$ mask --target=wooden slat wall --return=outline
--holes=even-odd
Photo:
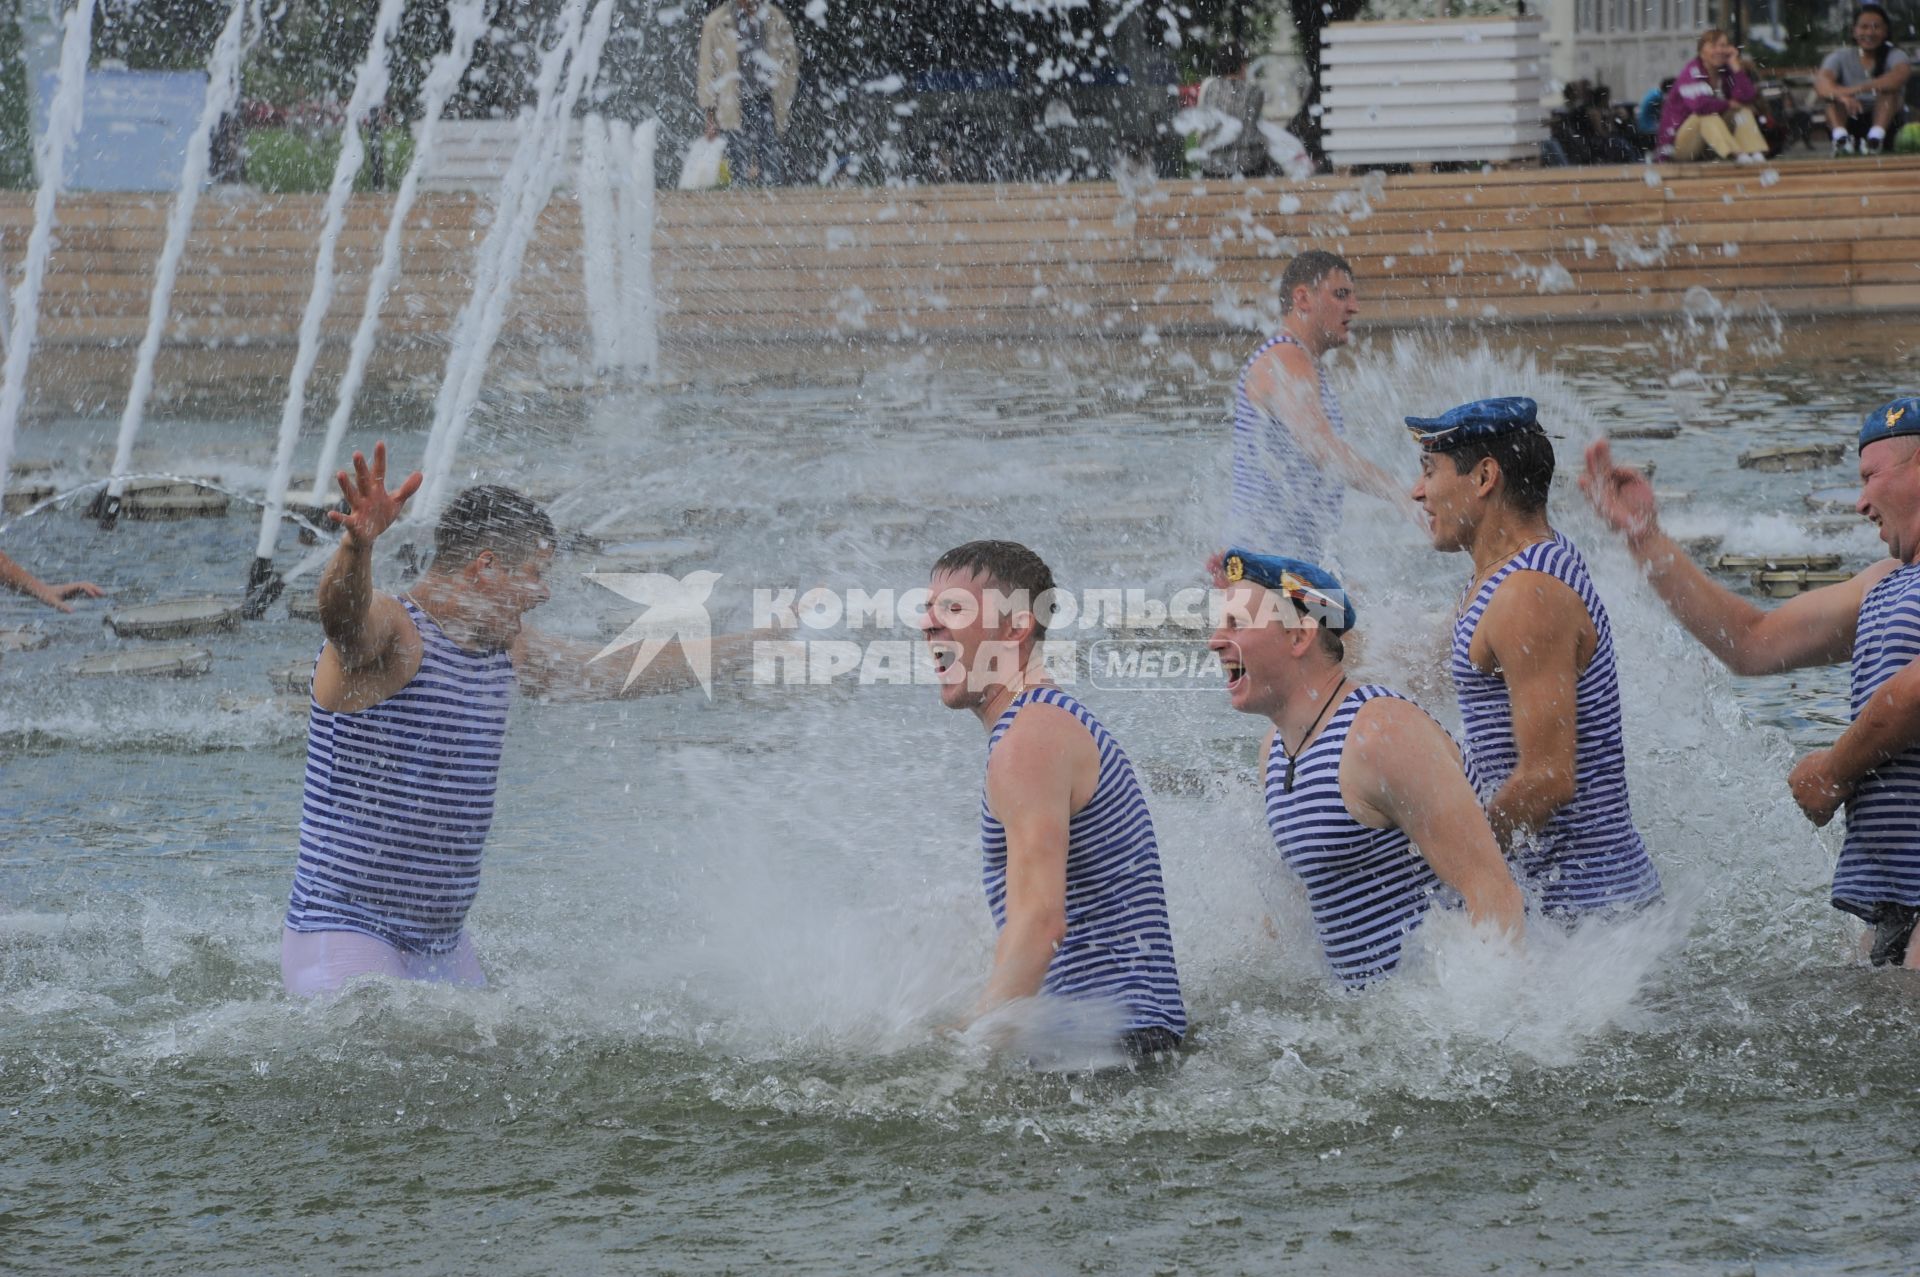
[[[726,341],[935,333],[969,335],[1223,331],[1271,320],[1273,279],[1294,250],[1324,246],[1350,257],[1361,279],[1363,322],[1583,319],[1675,313],[1697,288],[1730,306],[1764,303],[1782,311],[1920,310],[1920,161],[1893,158],[1756,167],[1615,168],[1261,182],[1167,182],[1131,192],[1113,184],[661,194],[655,265],[669,350]],[[274,345],[292,342],[311,280],[321,199],[222,195],[202,201],[174,300],[170,344]],[[42,305],[41,340],[49,347],[129,346],[140,338],[169,202],[167,198],[85,195],[64,199]],[[383,312],[388,342],[430,347],[442,341],[468,291],[470,261],[492,211],[472,194],[425,195],[410,216],[402,274]],[[519,287],[507,340],[582,341],[585,327],[578,206],[564,194],[546,208]],[[326,335],[341,341],[354,329],[390,205],[385,197],[358,197],[350,209]],[[31,224],[31,195],[0,195],[0,257],[17,264]]]

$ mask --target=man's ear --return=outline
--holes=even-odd
[[[1491,456],[1482,458],[1474,465],[1474,480],[1476,488],[1484,495],[1490,495],[1502,476],[1498,461]]]
[[[1020,609],[1012,613],[1008,623],[1009,636],[1015,643],[1023,643],[1034,637],[1037,629],[1037,615],[1030,609]]]
[[[489,549],[482,549],[462,570],[462,575],[470,581],[476,578],[479,574],[496,566],[498,561],[493,551]]]

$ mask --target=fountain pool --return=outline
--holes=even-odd
[[[1911,981],[1854,963],[1849,925],[1825,900],[1838,834],[1804,824],[1783,785],[1794,752],[1835,734],[1843,672],[1735,684],[1674,628],[1569,489],[1555,491],[1555,521],[1588,546],[1619,642],[1635,809],[1673,900],[1639,923],[1567,937],[1538,932],[1518,958],[1489,955],[1439,923],[1401,977],[1357,998],[1328,987],[1295,888],[1275,870],[1251,771],[1259,730],[1211,692],[1084,691],[1142,768],[1159,833],[1194,1038],[1175,1066],[1138,1075],[1034,1071],[929,1032],[985,973],[992,940],[976,877],[980,730],[916,686],[736,686],[612,704],[517,704],[474,933],[494,980],[484,992],[369,983],[328,1004],[295,1004],[279,990],[278,933],[293,861],[304,726],[269,674],[315,652],[318,628],[284,613],[210,639],[213,673],[184,681],[71,680],[68,665],[116,645],[95,605],[66,618],[0,598],[0,624],[35,622],[51,641],[0,665],[0,1096],[0,1268],[24,1271],[815,1272],[1895,1271],[1920,1243],[1907,1116],[1920,1080],[1910,1047],[1920,1010]],[[947,545],[986,534],[1032,543],[1071,590],[1192,585],[1224,512],[1226,396],[1243,341],[715,352],[658,391],[494,395],[451,477],[522,484],[583,539],[554,566],[555,599],[535,622],[590,640],[611,636],[635,609],[583,575],[613,565],[722,572],[713,599],[721,628],[749,623],[753,587],[912,588]],[[1848,436],[1863,410],[1911,387],[1912,333],[1863,323],[1523,330],[1485,348],[1466,336],[1375,337],[1333,364],[1362,447],[1411,479],[1414,457],[1396,417],[1503,390],[1540,398],[1568,471],[1596,432],[1672,434],[1616,444],[1672,491],[1671,528],[1733,550],[1877,556],[1870,528],[1808,510],[1804,492],[1849,482],[1851,464],[1798,475],[1735,469],[1740,451]],[[121,604],[238,587],[255,508],[237,500],[229,517],[98,530],[77,504],[13,519],[0,545],[52,579],[91,575]],[[1406,522],[1353,497],[1347,560],[1375,669],[1451,717],[1434,669],[1440,624],[1467,564],[1434,556]],[[270,410],[151,424],[132,469],[195,476],[258,499],[273,468]],[[33,422],[18,449],[63,491],[105,474],[110,419]],[[425,414],[387,431],[401,466],[420,459]]]

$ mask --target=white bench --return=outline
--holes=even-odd
[[[515,119],[494,120],[442,120],[437,128],[434,149],[421,176],[422,190],[491,192],[497,188],[509,166],[519,138],[520,123]],[[555,188],[570,188],[577,174],[581,152],[581,123],[577,118],[568,124],[565,159],[555,176]]]

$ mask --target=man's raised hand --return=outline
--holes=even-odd
[[[375,444],[371,466],[362,453],[356,451],[352,458],[354,470],[351,476],[344,470],[337,472],[337,480],[348,507],[347,512],[329,511],[327,516],[361,547],[370,547],[377,538],[397,521],[405,504],[423,483],[423,475],[416,470],[394,492],[386,488],[386,449],[383,441]]]
[[[1603,520],[1613,529],[1624,534],[1630,542],[1638,541],[1657,530],[1656,502],[1651,482],[1642,471],[1612,463],[1609,441],[1602,439],[1590,444],[1585,453],[1585,469],[1579,479],[1579,485]]]

